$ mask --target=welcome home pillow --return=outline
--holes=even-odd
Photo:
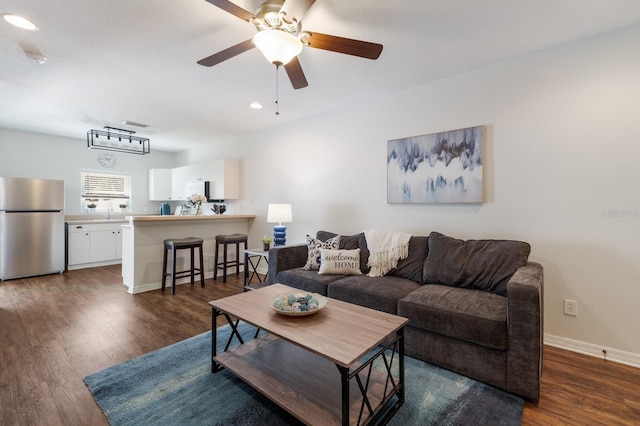
[[[348,250],[331,250],[320,248],[321,264],[320,262],[319,274],[331,274],[354,275],[361,275],[362,273],[360,269],[360,249]]]
[[[307,261],[303,269],[306,270],[319,270],[321,260],[320,255],[320,248],[336,250],[339,249],[340,240],[340,236],[337,236],[326,241],[322,241],[318,239],[313,238],[307,235],[308,256]]]

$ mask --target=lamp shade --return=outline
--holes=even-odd
[[[269,62],[278,65],[285,65],[302,51],[303,45],[300,39],[294,35],[285,31],[278,29],[268,29],[260,31],[254,35],[253,40],[254,45],[260,50]]]
[[[268,205],[267,223],[285,223],[292,222],[292,213],[291,204],[274,204],[272,203]]]

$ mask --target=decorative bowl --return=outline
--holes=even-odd
[[[296,292],[294,293],[283,293],[271,299],[268,304],[273,310],[280,314],[288,316],[305,316],[313,314],[325,307],[327,303],[327,298],[321,295],[315,293],[301,292]]]

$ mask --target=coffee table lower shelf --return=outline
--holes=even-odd
[[[237,376],[304,423],[312,425],[331,425],[342,424],[342,384],[341,373],[335,364],[328,360],[273,335],[269,334],[244,343],[235,348],[214,356],[215,361],[231,371]],[[374,413],[370,416],[365,406],[363,415],[358,423],[363,397],[355,378],[349,381],[349,424],[365,424],[374,418],[383,406],[390,409],[391,399],[397,397],[390,393],[387,372],[382,372],[373,368],[371,372],[366,394]],[[360,372],[364,381],[369,370],[368,366]],[[386,384],[387,397],[383,397]],[[353,366],[350,371],[354,371],[359,366]]]

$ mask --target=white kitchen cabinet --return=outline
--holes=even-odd
[[[79,224],[69,225],[68,238],[68,263],[69,269],[76,269],[120,263],[122,256],[122,233],[121,226],[126,222],[114,222],[112,223],[84,224]]]
[[[172,169],[149,169],[148,176],[148,199],[151,201],[162,201],[173,200],[172,186],[173,174]]]
[[[205,162],[187,166],[188,172],[189,181],[193,182],[196,181],[210,181],[212,173],[211,169],[212,165],[210,162]]]
[[[186,192],[187,192],[187,185],[191,180],[191,175],[190,166],[183,166],[183,167],[172,168],[172,180],[171,189],[173,200],[187,200],[188,196]]]
[[[175,201],[187,200],[191,194],[187,194],[187,185],[192,182],[201,181],[206,181],[210,182],[210,199],[216,200],[229,199],[236,199],[240,198],[240,183],[239,160],[223,159],[179,167],[171,169],[171,175],[170,184],[164,183],[164,189],[170,188],[171,194],[170,198],[163,198],[163,200],[177,200]],[[161,169],[150,169],[150,183],[151,181],[151,170],[163,170]],[[152,200],[161,200],[159,197]],[[161,182],[157,178],[156,182]],[[151,195],[151,185],[149,192]],[[161,193],[159,189],[157,193]]]
[[[90,262],[90,242],[89,225],[75,225],[69,226],[68,235],[68,264],[71,266]]]
[[[116,235],[116,242],[115,240],[116,247],[116,251],[115,256],[116,260],[121,260],[122,258],[123,247],[122,240],[122,231],[121,227],[117,230]]]
[[[224,159],[212,162],[209,176],[210,186],[210,198],[216,200],[240,199],[240,181],[239,160]]]
[[[90,262],[101,262],[116,260],[116,230],[97,230],[90,233]]]

